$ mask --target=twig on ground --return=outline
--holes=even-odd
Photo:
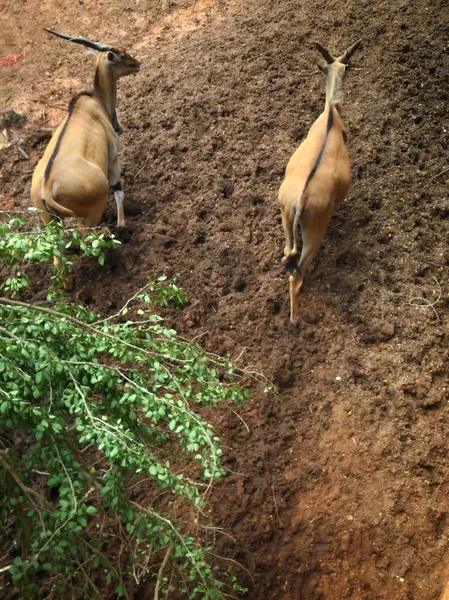
[[[135,177],[137,178],[143,170],[147,167],[148,167],[149,163],[149,161],[147,161],[141,168],[137,173]]]
[[[191,339],[191,342],[192,344],[196,342],[197,340],[202,338],[210,333],[209,330],[205,330],[205,331],[199,333]]]
[[[437,178],[448,171],[449,171],[449,167],[444,168],[442,171],[430,178],[428,182],[430,183],[433,180]]]
[[[438,287],[438,295],[437,299],[433,302],[431,302],[425,298],[421,297],[414,297],[408,301],[411,306],[427,308],[432,308],[438,321],[440,321],[439,316],[435,308],[435,306],[439,301],[441,299],[442,293],[441,287],[438,281],[435,276],[432,276],[436,283]],[[422,303],[416,303],[420,301]]]
[[[232,410],[232,411],[242,422],[246,428],[248,432],[249,434],[250,432],[250,430],[247,424],[243,419],[236,411]]]
[[[19,151],[24,157],[24,158],[28,160],[29,158],[28,154],[26,153],[20,145],[17,145],[17,147]]]
[[[252,581],[253,585],[255,585],[255,581],[253,576],[250,571],[246,568],[239,562],[234,559],[215,554],[216,553],[211,552],[211,555],[221,560],[223,560],[231,562],[237,565],[238,566],[248,574]]]
[[[443,484],[446,480],[449,475],[449,470],[448,470],[439,484],[433,494],[430,500],[430,503],[432,503],[437,493]]]
[[[283,529],[285,527],[280,519],[278,510],[277,505],[275,493],[274,488],[275,485],[273,481],[271,488],[272,490],[272,492],[275,510],[278,522]]]
[[[449,266],[440,263],[436,263],[428,260],[427,259],[419,258],[419,261],[440,268],[444,268],[449,269]]]
[[[247,348],[245,347],[244,346],[240,353],[233,361],[233,363],[237,363],[238,359],[239,361],[240,359],[245,351],[246,351]]]
[[[149,284],[146,284],[146,285],[139,289],[133,296],[129,298],[119,311],[112,315],[104,319],[100,320],[97,321],[93,323],[94,326],[106,322],[122,315],[123,315],[123,312],[129,305],[137,296],[145,291],[149,286]]]
[[[13,566],[12,564],[1,568],[0,569],[0,573],[2,573],[7,571]]]
[[[428,560],[412,546],[413,549],[418,557],[419,557],[428,565],[430,564]]]

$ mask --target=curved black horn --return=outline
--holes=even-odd
[[[105,45],[93,42],[81,36],[76,37],[70,36],[45,28],[44,30],[54,35],[66,40],[86,46],[91,48],[100,52],[112,51],[113,50],[112,46]]]
[[[360,45],[362,40],[360,39],[359,39],[344,52],[340,59],[341,62],[347,64],[351,56],[354,52]]]
[[[330,53],[325,47],[318,43],[314,43],[317,49],[322,55],[326,61],[327,64],[330,64],[334,62],[334,58]]]

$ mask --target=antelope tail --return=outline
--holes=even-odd
[[[43,186],[42,201],[44,207],[48,213],[57,216],[61,218],[68,217],[74,218],[80,228],[84,228],[84,224],[82,219],[76,215],[76,213],[69,209],[63,206],[54,200],[49,189],[48,185]]]
[[[301,197],[299,204],[293,207],[293,220],[291,221],[290,240],[290,245],[292,249],[289,255],[284,259],[283,264],[284,268],[292,274],[298,271],[298,260],[300,239],[299,230],[299,222],[304,208],[304,204]]]
[[[290,232],[290,245],[293,245],[291,253],[283,260],[283,266],[292,274],[298,273],[298,264],[299,230],[298,225],[307,203],[307,189],[311,181],[319,167],[325,150],[327,140],[330,132],[333,126],[334,120],[333,104],[331,102],[329,109],[326,132],[321,148],[313,167],[307,178],[298,203],[293,208],[294,215],[291,234]]]

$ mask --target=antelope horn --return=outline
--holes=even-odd
[[[334,58],[330,53],[325,47],[318,43],[314,43],[317,49],[322,55],[326,61],[327,64],[330,64],[334,62]]]
[[[344,52],[340,59],[340,62],[347,64],[351,56],[354,52],[360,45],[362,40],[360,39],[359,39]]]
[[[114,49],[112,46],[96,43],[85,38],[81,36],[76,37],[70,36],[45,28],[44,30],[54,35],[66,40],[76,43],[81,44],[87,47],[91,48],[100,52],[113,51]]]

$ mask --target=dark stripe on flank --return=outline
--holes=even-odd
[[[301,200],[308,186],[308,185],[315,174],[319,166],[323,156],[329,133],[332,128],[333,124],[333,106],[331,105],[330,107],[327,124],[326,135],[321,148],[320,152],[310,173],[307,178],[302,194]],[[301,211],[301,217],[305,207],[305,202]]]
[[[99,68],[96,68],[94,80],[94,89],[98,90],[100,87],[100,72]]]
[[[65,124],[59,135],[56,145],[50,158],[47,164],[44,174],[44,182],[47,183],[54,161],[59,151],[62,140],[65,133],[71,116],[78,100],[81,96],[85,95],[92,96],[91,92],[82,92],[76,96],[70,101],[68,109],[68,116]]]
[[[117,111],[114,111],[114,114],[112,120],[112,124],[115,131],[118,135],[121,135],[123,133],[123,129],[122,129],[118,120]]]

